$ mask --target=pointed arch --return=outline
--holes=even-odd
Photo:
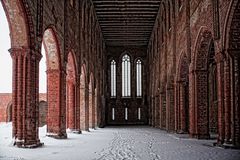
[[[193,57],[193,63],[191,67],[189,80],[190,80],[189,84],[190,98],[189,96],[190,102],[189,110],[190,120],[190,135],[197,138],[210,138],[210,126],[209,108],[210,110],[209,100],[210,96],[207,94],[212,91],[209,89],[209,78],[208,71],[211,66],[209,65],[215,63],[215,53],[214,49],[212,33],[205,28],[201,28],[199,32]],[[216,79],[216,74],[215,77]]]
[[[66,110],[65,105],[65,98],[63,101],[61,97],[62,96],[62,92],[65,92],[65,85],[64,87],[64,91],[62,84],[63,78],[61,64],[61,60],[59,44],[57,33],[54,28],[54,26],[50,26],[44,31],[42,41],[44,48],[41,50],[45,49],[47,70],[46,72],[47,74],[47,95],[48,109],[47,124],[47,136],[53,137],[56,138],[65,138],[67,137],[66,132],[66,122],[65,118],[67,116],[62,114],[64,114]]]
[[[77,120],[77,113],[76,115],[77,109],[76,101],[77,83],[77,66],[76,59],[75,55],[73,51],[70,51],[68,55],[68,60],[66,72],[67,72],[67,78],[66,76],[67,81],[66,86],[66,106],[66,116],[67,128],[69,128],[71,130],[75,130],[77,127],[77,123],[76,118]]]

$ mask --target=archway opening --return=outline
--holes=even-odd
[[[67,80],[66,87],[66,102],[67,106],[66,111],[66,126],[71,130],[76,129],[76,69],[75,65],[74,56],[72,52],[71,51],[68,55],[67,71],[67,75],[66,80]]]
[[[39,127],[42,127],[47,124],[47,109],[48,111],[47,105],[48,105],[46,101],[42,100],[39,102]]]
[[[86,92],[86,70],[84,64],[81,68],[80,83],[80,126],[82,131],[88,131],[89,129],[89,113],[86,102],[86,95],[87,97]]]
[[[47,135],[56,138],[66,138],[66,132],[65,115],[62,113],[66,114],[65,113],[65,108],[63,108],[61,97],[62,95],[61,93],[63,89],[62,90],[61,85],[62,78],[61,76],[60,51],[57,39],[56,34],[52,28],[47,28],[49,29],[46,29],[43,35],[42,48],[42,54],[47,56],[46,57],[46,62],[47,84],[47,103],[48,108],[47,121]],[[45,49],[45,54],[44,52]]]
[[[4,93],[5,94],[0,94],[2,101],[6,95],[5,93],[12,93],[12,60],[9,52],[7,51],[10,49],[11,45],[11,40],[9,34],[10,34],[9,27],[9,26],[5,12],[1,2],[0,3],[0,30],[1,34],[0,39],[0,72],[1,76],[0,81],[0,93]],[[11,122],[12,120],[12,105],[3,102],[1,103],[0,104],[0,122]],[[12,95],[7,94],[10,96]]]
[[[177,83],[177,92],[178,100],[177,117],[177,132],[180,133],[188,133],[189,131],[189,67],[187,57],[184,53],[181,59],[179,71],[179,79]]]
[[[216,139],[216,135],[218,132],[218,127],[217,129],[218,123],[218,101],[217,82],[217,69],[215,59],[214,60],[215,56],[214,44],[215,43],[211,42],[209,50],[208,67],[208,120],[209,134],[211,138],[215,137]]]

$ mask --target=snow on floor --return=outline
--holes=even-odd
[[[40,129],[40,136],[41,142],[44,142],[44,147],[33,149],[23,149],[12,146],[11,131],[12,127],[11,123],[0,123],[0,160],[55,160],[53,159],[62,160],[166,160],[170,159],[175,160],[203,160],[207,159],[216,160],[240,160],[240,150],[226,149],[211,146],[214,141],[191,139],[184,135],[169,134],[164,131],[146,126],[127,126],[109,127],[101,129],[93,130],[90,132],[85,132],[82,134],[78,134],[68,133],[68,139],[64,140],[57,140],[52,138],[46,137],[46,126],[41,128]]]

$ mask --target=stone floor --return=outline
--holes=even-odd
[[[44,147],[35,149],[21,149],[11,146],[11,139],[6,134],[11,132],[11,126],[6,127],[2,127],[3,124],[0,124],[0,160],[51,160],[55,159],[62,160],[133,160],[209,160],[240,160],[240,150],[229,149],[225,149],[218,147],[214,147],[213,144],[214,140],[201,140],[191,139],[184,135],[169,134],[164,131],[146,126],[127,126],[109,127],[101,129],[92,130],[89,132],[85,132],[81,135],[68,133],[68,139],[64,140],[56,140],[45,136],[45,131],[46,127],[40,128],[40,135],[41,141],[45,143]]]

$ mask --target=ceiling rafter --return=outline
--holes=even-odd
[[[112,46],[129,46],[133,45],[140,46],[147,46],[155,23],[159,8],[161,0],[92,0],[101,29],[105,40],[107,45]]]

